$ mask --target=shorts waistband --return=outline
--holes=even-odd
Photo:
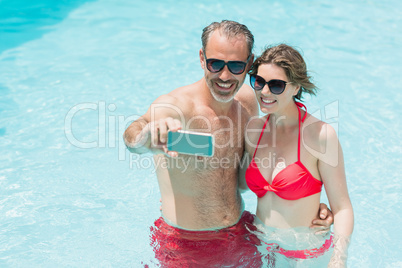
[[[214,228],[196,229],[190,229],[182,227],[172,222],[165,217],[164,216],[162,212],[161,217],[163,219],[165,223],[175,228],[187,231],[202,231],[213,231],[220,230],[232,227],[239,223],[239,222],[243,216],[243,215],[245,211],[245,205],[243,200],[241,197],[241,208],[240,215],[236,222],[232,225],[227,226],[223,226]]]

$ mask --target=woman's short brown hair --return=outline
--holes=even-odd
[[[312,95],[316,95],[317,87],[310,81],[312,77],[308,75],[306,64],[303,58],[299,52],[292,47],[285,44],[281,44],[279,45],[267,47],[264,51],[261,56],[256,59],[251,67],[250,74],[257,74],[259,66],[263,64],[274,64],[279,67],[283,68],[290,82],[292,82],[300,86],[300,89],[298,93],[294,98],[300,100],[302,99],[302,93],[305,92]]]

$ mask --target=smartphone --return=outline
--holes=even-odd
[[[212,134],[207,133],[186,131],[182,130],[178,130],[177,132],[168,131],[168,138],[167,147],[168,151],[176,151],[182,154],[186,154],[193,155],[211,157],[214,153],[214,139]]]

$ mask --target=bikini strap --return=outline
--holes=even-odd
[[[261,139],[263,135],[267,122],[269,121],[270,115],[268,115],[267,120],[265,122],[260,135],[256,148],[253,155],[253,160],[254,158],[256,153]]]
[[[302,119],[301,118],[301,122],[304,122],[305,118],[306,120],[307,113],[307,109],[305,105],[299,102],[295,102],[298,107],[303,108],[304,108],[305,112],[305,113]],[[299,112],[300,114],[300,110],[299,108]]]
[[[300,161],[300,150],[301,132],[301,123],[304,122],[305,119],[307,115],[307,109],[305,105],[301,103],[297,102],[295,102],[297,106],[298,110],[298,117],[299,125],[298,142],[298,161]],[[303,107],[305,109],[305,113],[302,119],[301,116],[301,112],[300,107]]]

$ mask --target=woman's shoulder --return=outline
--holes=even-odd
[[[327,148],[329,143],[337,143],[338,139],[336,129],[330,124],[323,121],[312,115],[307,113],[307,115],[302,127],[303,135],[303,140],[307,146],[322,153],[327,149],[324,148]]]
[[[312,135],[316,135],[316,137],[322,138],[326,136],[322,134],[327,132],[327,133],[331,135],[336,135],[336,131],[334,127],[331,124],[327,123],[308,113],[305,120],[303,124],[304,124],[304,128],[309,131]]]

